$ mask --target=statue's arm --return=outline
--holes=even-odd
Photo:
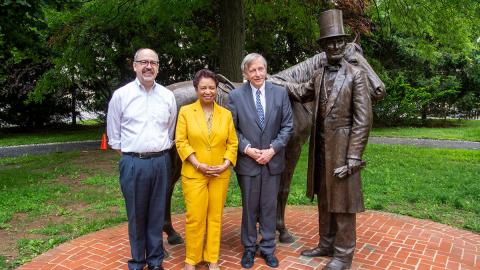
[[[269,78],[270,81],[275,84],[284,87],[287,91],[289,96],[295,101],[303,103],[306,103],[314,100],[314,77],[308,81],[304,83],[298,83],[287,81],[283,78],[274,75]]]
[[[372,124],[372,106],[368,86],[367,77],[363,71],[357,71],[354,75],[354,80],[352,92],[353,120],[348,149],[347,158],[352,159],[361,160],[363,153],[368,141],[369,132]]]

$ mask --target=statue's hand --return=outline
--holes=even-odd
[[[348,166],[346,165],[339,167],[335,169],[334,170],[333,175],[338,178],[344,178],[348,173]]]
[[[333,173],[334,176],[338,178],[343,178],[347,176],[347,175],[351,175],[354,174],[364,168],[366,164],[366,162],[362,160],[356,159],[347,158],[347,165],[342,166],[335,169]]]
[[[359,171],[365,167],[366,163],[366,162],[360,159],[355,159],[347,158],[347,162],[348,172],[349,175],[353,174]]]

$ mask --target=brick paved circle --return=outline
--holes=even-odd
[[[457,270],[469,270],[480,269],[480,235],[433,222],[393,214],[370,211],[358,215],[357,228],[357,246],[352,269],[397,270],[403,269],[434,270],[440,269]],[[33,261],[18,268],[22,270],[57,269],[61,270],[116,269],[127,269],[126,262],[129,257],[129,245],[127,235],[127,225],[125,223],[118,226],[93,233],[63,244],[34,259]],[[309,258],[298,255],[302,249],[314,247],[318,242],[317,217],[316,206],[288,206],[286,217],[287,225],[297,238],[296,242],[288,245],[279,243],[276,254],[280,260],[280,269],[321,269],[329,258]],[[241,209],[237,208],[225,209],[220,265],[225,269],[241,269],[239,263],[242,252],[240,241],[240,231]],[[171,256],[164,261],[164,269],[183,269],[184,245],[172,246],[165,244]],[[175,228],[183,234],[184,224],[184,215],[174,215],[173,220]],[[257,255],[253,269],[269,269]],[[206,269],[204,266],[196,269]]]

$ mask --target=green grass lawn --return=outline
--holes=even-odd
[[[445,127],[401,127],[379,128],[374,128],[371,133],[370,136],[389,137],[398,137],[417,138],[434,139],[455,140],[476,141],[480,141],[480,120],[447,120]]]
[[[0,230],[12,235],[13,239],[1,239],[12,246],[14,254],[13,259],[0,253],[0,269],[11,269],[63,242],[81,235],[126,221],[123,199],[119,189],[118,181],[117,154],[112,151],[105,152],[94,151],[90,152],[78,152],[0,159]],[[480,233],[480,161],[480,151],[470,150],[431,149],[406,146],[369,144],[365,156],[367,167],[363,173],[363,182],[366,208],[396,213],[427,219]],[[313,205],[305,196],[305,187],[307,151],[306,146],[296,170],[289,198],[289,205]],[[241,206],[240,190],[236,181],[231,180],[226,206]],[[184,211],[181,185],[177,184],[173,197],[173,211],[178,213]]]
[[[94,151],[96,152],[73,152],[54,154],[0,159],[0,216],[0,230],[4,230],[2,241],[4,242],[0,248],[0,269],[12,269],[51,248],[70,239],[119,223],[126,220],[123,201],[118,185],[117,160],[119,155],[112,151],[106,152]]]

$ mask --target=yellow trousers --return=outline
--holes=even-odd
[[[186,255],[185,262],[191,265],[195,265],[202,261],[213,263],[217,263],[219,259],[221,235],[222,216],[228,188],[229,179],[223,178],[187,178],[182,176],[182,186],[186,209],[185,239],[186,243]]]

